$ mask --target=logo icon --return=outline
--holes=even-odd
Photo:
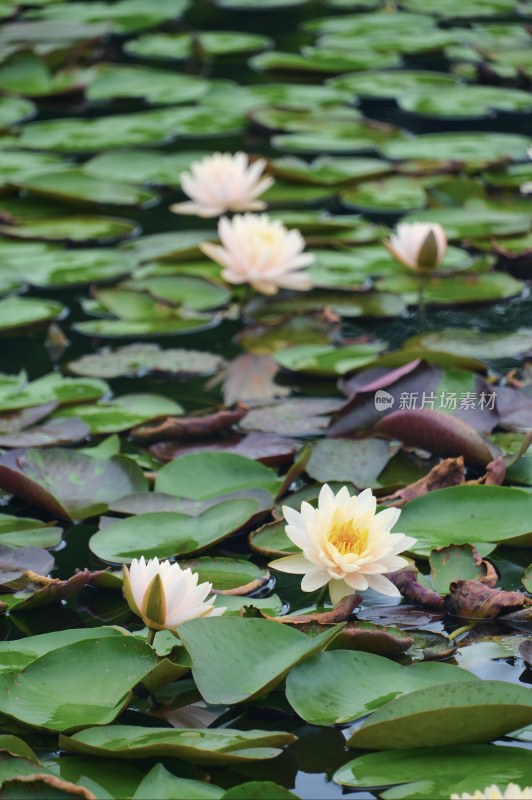
[[[393,396],[389,393],[383,390],[378,390],[375,395],[374,402],[376,410],[381,412],[393,407],[395,401]]]

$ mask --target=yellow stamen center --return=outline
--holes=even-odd
[[[341,523],[333,523],[327,540],[338,550],[341,555],[353,554],[360,556],[366,548],[369,531],[367,528],[358,528],[353,520],[349,520]]]

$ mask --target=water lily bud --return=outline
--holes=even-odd
[[[376,513],[376,499],[368,488],[356,496],[350,496],[348,488],[344,486],[336,495],[327,484],[321,488],[317,509],[306,502],[301,503],[301,513],[285,505],[283,512],[287,521],[286,532],[288,537],[302,552],[275,560],[269,565],[280,571],[303,575],[301,590],[310,592],[315,591],[328,584],[331,601],[336,605],[343,597],[370,588],[385,595],[398,596],[399,592],[385,574],[407,566],[408,560],[398,555],[413,545],[417,540],[401,533],[391,533],[391,528],[397,523],[401,509],[391,507]]]
[[[393,256],[401,263],[408,268],[420,272],[429,272],[439,266],[446,254],[447,248],[447,238],[444,230],[441,225],[434,223],[415,222],[399,224],[389,240],[383,243]]]
[[[177,563],[172,564],[168,561],[159,562],[157,558],[147,561],[142,557],[132,561],[129,569],[124,565],[123,572],[123,587],[124,595],[132,611],[141,618],[146,626],[153,630],[177,630],[178,626],[187,621],[198,617],[222,615],[226,609],[214,607],[214,598],[207,598],[212,589],[212,584],[205,582],[198,585],[199,575],[188,569],[182,570]]]
[[[206,255],[223,266],[222,277],[228,282],[234,284],[249,284],[258,291],[264,294],[274,294],[281,288],[296,290],[305,290],[310,288],[310,281],[304,268],[309,266],[315,258],[310,254],[303,252],[305,245],[304,239],[298,230],[289,230],[279,221],[270,219],[267,215],[244,214],[234,216],[232,220],[223,217],[218,224],[218,231],[222,246],[206,243],[200,244],[200,248]]]
[[[517,784],[509,783],[502,791],[498,786],[494,784],[483,790],[476,790],[473,794],[467,793],[458,794],[454,792],[451,796],[451,800],[532,800],[532,787],[521,789]]]
[[[191,202],[174,203],[170,208],[172,212],[180,214],[191,214],[206,218],[219,216],[228,211],[250,211],[263,210],[267,204],[256,199],[274,183],[271,177],[262,177],[266,164],[265,159],[259,159],[251,163],[247,154],[240,152],[234,154],[217,152],[191,164],[188,172],[181,173],[180,177],[182,190],[191,198]]]

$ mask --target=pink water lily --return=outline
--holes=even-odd
[[[400,223],[394,232],[384,244],[396,260],[408,268],[420,272],[425,272],[436,268],[444,259],[447,249],[447,239],[444,229],[437,223],[424,222]]]

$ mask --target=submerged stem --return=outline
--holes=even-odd
[[[425,301],[425,275],[420,271],[418,278],[418,321],[420,332],[426,331],[427,327],[426,302]]]
[[[154,629],[148,628],[148,633],[146,639],[146,643],[151,646],[153,643],[156,632],[156,630]]]

